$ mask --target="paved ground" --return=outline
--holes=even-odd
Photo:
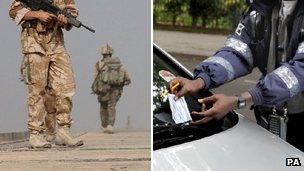
[[[13,170],[31,171],[35,170],[52,171],[67,171],[88,170],[92,171],[97,170],[122,171],[137,171],[150,170],[151,159],[150,154],[150,132],[121,132],[112,135],[99,133],[87,133],[80,136],[85,142],[85,146],[78,148],[70,148],[56,147],[45,150],[31,150],[27,148],[27,142],[9,143],[0,145],[0,170],[6,171]]]
[[[223,45],[225,40],[226,40],[226,36],[218,35],[213,35],[193,33],[188,33],[169,31],[164,31],[154,30],[154,42],[162,48],[167,51],[175,57],[191,71],[193,71],[194,67],[207,57],[213,55],[213,53]],[[261,75],[259,71],[256,68],[250,75],[238,79],[214,90],[215,93],[222,93],[230,95],[237,95],[245,91],[249,88],[255,85],[257,80],[259,79]],[[255,121],[254,113],[248,107],[237,111],[241,113],[250,119]]]
[[[211,56],[218,48],[218,47],[222,46],[225,40],[226,40],[226,36],[220,35],[198,34],[200,33],[188,33],[172,31],[164,31],[154,30],[153,35],[154,33],[154,39],[153,41],[169,52],[173,52],[183,54],[187,54],[203,56]]]

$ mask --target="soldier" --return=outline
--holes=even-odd
[[[45,128],[49,123],[45,123],[46,114],[55,116],[59,126],[55,140],[55,145],[78,146],[83,145],[83,141],[73,137],[70,131],[72,120],[71,116],[72,104],[72,97],[75,92],[75,84],[74,75],[70,61],[70,57],[65,48],[64,43],[63,33],[62,29],[70,30],[71,26],[64,15],[56,16],[47,12],[41,11],[33,11],[19,1],[15,0],[12,4],[9,13],[12,20],[22,27],[21,39],[23,58],[21,69],[22,80],[26,83],[28,90],[28,113],[29,111],[28,127],[30,134],[29,143],[31,148],[47,148],[52,147],[50,143],[46,141],[44,134]],[[78,11],[73,0],[54,0],[53,4],[62,9],[69,10],[73,15],[78,16]]]
[[[118,101],[121,96],[123,90],[123,86],[131,84],[131,80],[127,71],[123,68],[120,60],[116,57],[112,57],[113,49],[108,44],[100,49],[103,57],[103,58],[95,64],[94,81],[92,85],[92,89],[93,93],[97,94],[100,105],[101,128],[104,133],[110,133],[110,134],[114,133],[113,127],[115,120],[116,111],[115,107]]]

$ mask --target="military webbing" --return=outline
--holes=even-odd
[[[49,44],[57,34],[58,28],[58,22],[56,22],[56,23],[52,32],[52,33],[51,37],[49,41],[47,41],[47,44]]]
[[[97,82],[100,77],[100,75],[104,72],[102,70],[105,65],[105,64],[101,67],[100,65],[101,61],[98,61],[98,65],[97,74],[95,78],[91,87],[91,88],[93,92],[93,93],[97,94],[97,92],[94,92],[93,88],[94,90],[93,86],[94,88],[94,84],[95,86]]]
[[[56,22],[56,23],[53,30],[51,34],[51,36],[50,40],[41,42],[39,42],[37,36],[34,36],[35,40],[41,44],[42,44],[43,47],[46,51],[46,44],[49,44],[57,34],[58,30],[58,22]],[[67,5],[68,3],[68,1],[66,0],[64,0],[64,4]],[[52,0],[51,1],[54,5],[54,0]]]
[[[29,32],[30,32],[32,36],[33,34],[34,39],[38,42],[45,51],[46,53],[47,51],[47,44],[49,44],[52,40],[52,38],[56,36],[53,35],[54,31],[53,32],[51,37],[50,40],[45,40],[45,36],[42,40],[42,41],[39,40],[38,35],[39,34],[37,31],[37,35],[33,30],[33,28],[29,28]]]

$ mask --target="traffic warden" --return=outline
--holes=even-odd
[[[114,51],[112,47],[108,44],[100,49],[103,57],[103,58],[96,63],[94,69],[94,81],[91,88],[92,88],[93,93],[98,95],[98,100],[100,104],[100,108],[101,128],[104,133],[108,133],[111,134],[115,132],[113,128],[115,120],[116,114],[116,105],[121,96],[123,91],[123,87],[130,84],[131,80],[128,72],[124,69],[120,60],[118,57],[112,57]]]
[[[218,120],[224,117],[229,111],[250,105],[254,106],[256,116],[258,124],[276,134],[304,152],[304,97],[303,93],[304,87],[304,1],[298,0],[266,0],[248,0],[249,8],[241,20],[236,30],[232,35],[228,37],[222,48],[217,51],[214,55],[197,66],[194,72],[194,80],[189,80],[179,77],[172,81],[169,86],[173,86],[177,82],[181,83],[181,88],[176,93],[176,98],[201,90],[206,90],[215,88],[228,82],[248,74],[256,67],[261,71],[263,75],[256,85],[247,91],[237,96],[229,96],[222,94],[217,94],[198,101],[204,104],[213,104],[213,107],[207,110],[199,112],[193,112],[194,115],[202,116],[202,119],[192,123],[195,124],[202,124],[214,119]]]
[[[28,90],[28,127],[30,134],[29,143],[31,148],[47,148],[52,146],[45,138],[44,133],[46,130],[46,126],[52,122],[52,118],[56,117],[56,120],[59,127],[54,141],[57,145],[76,146],[82,145],[84,141],[76,139],[71,133],[70,129],[72,122],[71,112],[72,108],[72,97],[75,92],[75,83],[73,70],[71,64],[70,57],[66,50],[64,43],[63,33],[62,29],[71,30],[71,25],[67,23],[67,18],[63,15],[56,16],[50,13],[42,11],[33,11],[20,1],[16,0],[12,3],[9,13],[10,17],[18,25],[22,26],[21,39],[23,58],[21,69],[22,80],[26,83]],[[58,7],[69,11],[77,17],[78,13],[74,0],[52,0],[53,4]],[[55,126],[49,125],[50,129]],[[53,115],[46,118],[46,115]],[[54,134],[54,129],[50,131]]]

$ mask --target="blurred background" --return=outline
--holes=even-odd
[[[216,29],[218,31],[224,31],[224,33],[232,29],[237,25],[242,13],[246,9],[246,5],[244,0],[154,0],[154,25],[156,28],[161,27],[168,28],[172,27],[188,30],[206,32]]]

